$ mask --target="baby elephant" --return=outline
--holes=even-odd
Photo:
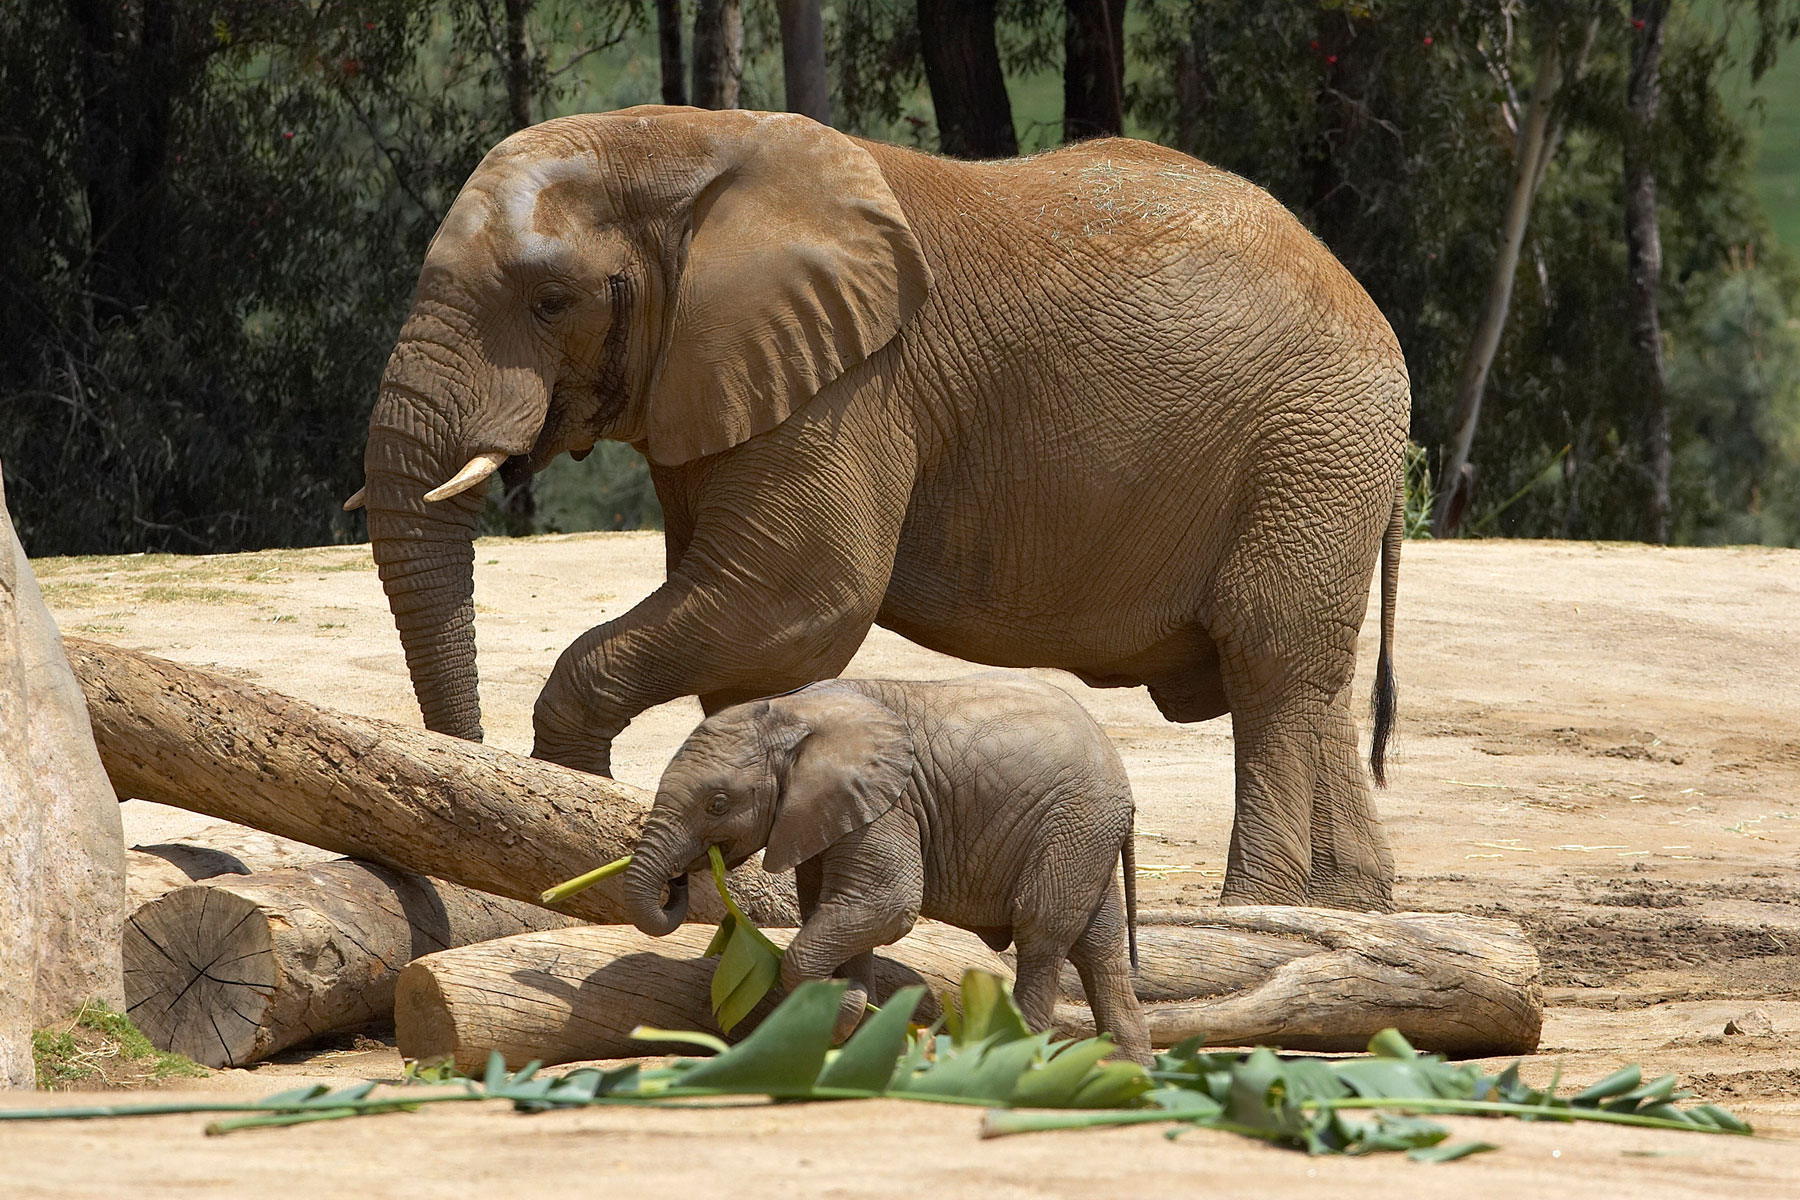
[[[1078,969],[1099,1029],[1111,1032],[1122,1054],[1146,1063],[1151,1055],[1146,1024],[1134,991],[1126,946],[1135,939],[1131,793],[1120,758],[1101,729],[1065,691],[1028,678],[989,675],[942,682],[835,680],[720,711],[700,724],[667,767],[624,883],[635,925],[657,937],[671,932],[687,914],[687,873],[706,870],[708,846],[718,845],[730,866],[763,849],[771,872],[795,867],[803,924],[782,960],[783,987],[840,974],[852,980],[836,1033],[845,1038],[863,1013],[872,979],[873,948],[901,939],[922,915],[972,930],[997,949],[1017,943],[1016,1000],[1030,1026],[1049,1027],[1065,958]],[[1115,869],[1123,855],[1123,892]]]

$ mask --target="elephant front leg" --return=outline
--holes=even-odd
[[[806,921],[783,955],[781,971],[782,987],[790,994],[806,981],[843,977],[849,981],[833,1034],[833,1043],[841,1043],[851,1035],[865,1012],[873,987],[873,949],[903,937],[912,924],[858,905],[826,901]]]
[[[680,515],[693,526],[666,583],[628,612],[583,634],[560,656],[534,708],[534,756],[596,773],[610,773],[610,743],[640,711],[680,697],[697,694],[717,703],[783,692],[839,673],[862,643],[885,596],[912,477],[904,467],[836,446],[795,446],[816,434],[783,427],[692,469],[679,481],[658,480],[659,495],[681,483],[687,502]],[[845,439],[868,432],[846,428]]]

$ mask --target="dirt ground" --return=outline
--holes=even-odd
[[[1441,1189],[1539,1196],[1586,1184],[1600,1195],[1800,1196],[1800,860],[1800,552],[1752,549],[1664,550],[1637,546],[1499,541],[1406,546],[1397,649],[1402,719],[1392,788],[1378,800],[1399,860],[1401,907],[1510,916],[1538,941],[1549,1008],[1543,1047],[1528,1076],[1589,1082],[1627,1058],[1670,1072],[1774,1136],[1754,1141],[1603,1128],[1459,1122],[1458,1134],[1500,1142],[1501,1151],[1441,1168],[1391,1158],[1326,1162],[1207,1132],[1168,1141],[1151,1128],[978,1141],[979,1111],[894,1103],[524,1115],[484,1106],[205,1139],[198,1116],[0,1128],[8,1196],[225,1196],[276,1188],[314,1196],[373,1195],[450,1184],[500,1196],[622,1184],[638,1194],[715,1189],[721,1169],[738,1195],[1039,1197],[1188,1192],[1371,1196]],[[325,705],[417,724],[400,650],[365,546],[233,556],[42,560],[34,564],[63,630],[210,666]],[[588,626],[622,612],[661,580],[662,546],[657,534],[592,534],[477,543],[476,573],[484,716],[491,743],[527,751],[531,701],[558,652]],[[1230,721],[1187,727],[1164,723],[1143,691],[1094,691],[1049,672],[1089,705],[1119,744],[1138,795],[1140,890],[1146,907],[1212,904],[1217,894],[1230,818]],[[199,1091],[268,1094],[308,1077],[337,1082],[399,1073],[391,1047],[350,1041],[181,1085]],[[620,777],[648,786],[700,712],[686,700],[642,715],[614,750]],[[960,674],[966,666],[876,629],[848,673],[919,678]],[[125,806],[128,841],[166,841],[210,819],[132,801]],[[1776,1032],[1725,1036],[1726,1021],[1759,1007]],[[1358,679],[1372,677],[1375,623],[1370,613]]]

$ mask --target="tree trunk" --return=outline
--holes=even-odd
[[[830,103],[821,1],[817,0],[778,0],[783,55],[785,104],[788,110],[806,115],[824,124],[831,124]]]
[[[1646,525],[1649,541],[1666,545],[1670,539],[1671,500],[1670,495],[1671,442],[1658,309],[1662,256],[1656,204],[1655,131],[1660,95],[1660,59],[1669,7],[1668,0],[1635,0],[1631,8],[1634,31],[1628,87],[1629,114],[1624,149],[1625,228],[1628,260],[1628,296],[1632,317],[1632,347],[1637,360],[1638,391],[1641,395],[1643,454],[1651,481]]]
[[[531,108],[532,91],[531,64],[527,39],[527,20],[534,0],[505,0],[506,25],[502,64],[506,87],[510,128],[515,132],[533,124]],[[500,504],[505,530],[509,536],[528,536],[535,532],[535,497],[532,473],[526,456],[513,456],[503,463],[500,472],[502,486]]]
[[[223,676],[95,642],[70,640],[70,661],[84,688],[101,759],[119,798],[144,798],[235,822],[394,869],[429,875],[530,903],[543,890],[631,851],[652,796],[629,785],[450,737],[327,710]],[[758,924],[797,924],[792,880],[742,868],[732,874],[733,894]],[[601,922],[627,921],[617,875],[558,907],[573,916]],[[724,911],[712,887],[693,887],[695,919],[716,921]]]
[[[361,863],[340,860],[308,867],[279,870],[176,889],[134,912],[123,937],[127,1011],[152,1043],[211,1067],[242,1066],[319,1035],[387,1020],[392,1014],[395,982],[403,966],[419,955],[520,933],[571,927],[573,920],[531,905]]]
[[[941,151],[947,155],[975,159],[1017,156],[1018,143],[995,39],[995,0],[916,0],[923,61],[936,115]]]
[[[123,1001],[118,938],[126,910],[121,820],[92,737],[82,692],[71,673],[60,634],[44,602],[0,495],[0,1087],[35,1085],[30,1039],[32,1029],[67,1018],[90,1000]]]
[[[687,105],[683,74],[684,70],[682,41],[680,0],[657,0],[658,40],[663,104],[680,106]]]
[[[276,869],[308,866],[338,858],[329,851],[233,824],[220,823],[189,834],[183,842],[135,846],[125,851],[127,912],[133,911],[169,892],[199,881],[228,876],[243,876]]]
[[[402,971],[393,1004],[400,1053],[422,1061],[449,1059],[464,1072],[479,1071],[490,1049],[501,1051],[513,1069],[534,1058],[553,1064],[587,1059],[629,1057],[658,1052],[659,1045],[629,1038],[638,1025],[742,1038],[780,1001],[778,986],[730,1035],[722,1035],[711,1011],[710,983],[717,960],[702,957],[714,929],[692,923],[661,939],[628,928],[591,926],[508,938],[423,957]],[[900,987],[923,982],[929,989],[919,1011],[925,1021],[938,1016],[936,996],[958,988],[964,970],[977,967],[1011,979],[1010,968],[977,937],[954,927],[926,921],[900,942],[877,953],[874,1002],[879,1004]],[[772,940],[785,947],[793,930],[767,930]]]
[[[1538,955],[1519,927],[1509,922],[1445,913],[1380,914],[1285,906],[1244,906],[1196,912],[1151,912],[1139,916],[1140,968],[1134,979],[1155,1047],[1168,1047],[1196,1034],[1216,1046],[1268,1045],[1310,1052],[1362,1052],[1372,1034],[1394,1026],[1418,1048],[1460,1058],[1530,1054],[1537,1048],[1542,1025],[1542,997]],[[1079,1003],[1058,1005],[1056,1023],[1066,1037],[1093,1033],[1091,1014]],[[1078,980],[1070,970],[1064,977],[1064,997],[1072,1002],[1083,998]]]
[[[694,17],[693,104],[710,109],[728,109],[738,107],[742,68],[742,14],[739,0],[697,0]]]
[[[1572,64],[1565,64],[1563,51],[1556,36],[1546,37],[1526,115],[1519,132],[1515,154],[1515,176],[1501,228],[1500,243],[1483,305],[1461,367],[1450,440],[1442,452],[1432,523],[1434,537],[1445,537],[1451,532],[1468,503],[1466,470],[1487,379],[1507,318],[1513,284],[1531,208],[1560,139],[1560,122],[1555,113],[1555,100],[1564,83],[1580,76],[1598,27],[1598,17],[1587,26],[1583,42]]]
[[[1123,30],[1126,6],[1125,0],[1065,0],[1065,35],[1063,140],[1067,143],[1100,136],[1120,136],[1123,132],[1124,47]]]
[[[503,64],[511,129],[516,131],[531,126],[531,73],[526,31],[527,20],[533,0],[505,0],[506,25]]]
[[[157,294],[159,277],[158,258],[166,233],[166,171],[175,96],[187,94],[186,77],[205,59],[177,53],[172,0],[71,0],[70,11],[81,33],[83,176],[87,208],[89,249],[86,278],[96,320],[133,319]]]
[[[1176,149],[1198,157],[1203,131],[1203,116],[1212,99],[1212,82],[1210,58],[1203,23],[1197,18],[1192,24],[1189,38],[1177,50],[1175,81],[1176,113]]]

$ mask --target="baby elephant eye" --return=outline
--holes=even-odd
[[[723,793],[714,793],[707,805],[707,810],[710,815],[718,816],[725,814],[730,805],[729,798]]]

